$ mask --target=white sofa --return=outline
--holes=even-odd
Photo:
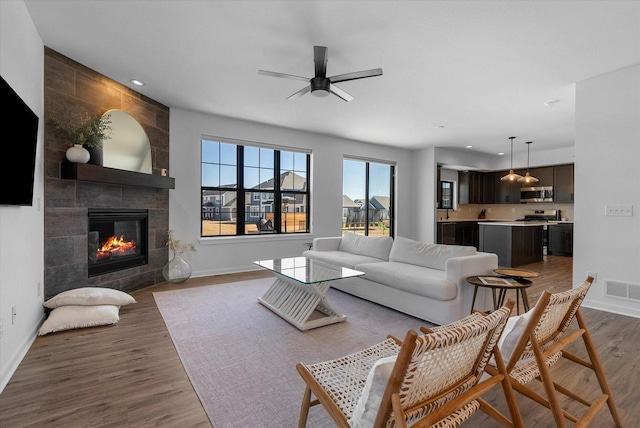
[[[312,249],[302,253],[305,257],[334,265],[351,268],[364,272],[364,276],[332,281],[331,287],[439,325],[447,324],[462,318],[470,313],[474,287],[466,282],[468,276],[493,274],[493,270],[499,266],[497,254],[478,252],[473,246],[459,246],[424,243],[401,237],[371,237],[349,233],[341,237],[314,238]],[[486,310],[493,309],[489,291],[479,287],[474,309]]]

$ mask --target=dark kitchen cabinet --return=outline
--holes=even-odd
[[[513,226],[502,223],[494,224],[479,224],[479,251],[493,253],[498,256],[498,263],[499,267],[515,267],[537,262],[543,261],[543,226]]]
[[[554,166],[554,202],[574,202],[574,164],[568,164],[566,165]]]
[[[459,181],[458,196],[459,204],[477,204],[494,203],[495,197],[495,184],[493,181],[493,174],[473,171],[463,171],[459,173]]]
[[[438,223],[437,232],[437,243],[451,245],[455,245],[456,229],[456,222],[442,222]]]
[[[437,234],[437,244],[473,246],[478,248],[479,244],[478,222],[474,221],[461,221],[459,222],[442,222],[438,223]]]
[[[554,167],[541,167],[537,168],[529,168],[530,175],[538,179],[539,181],[533,184],[521,182],[521,187],[530,187],[534,186],[539,187],[554,186]],[[526,169],[520,174],[522,175],[526,174]]]
[[[548,226],[548,233],[547,254],[558,256],[573,256],[573,223],[564,223],[562,224],[553,224]]]
[[[508,174],[509,171],[500,171],[492,173],[493,177],[492,179],[495,184],[495,192],[494,203],[501,204],[515,204],[520,203],[520,192],[521,186],[519,182],[501,181],[502,177]],[[516,170],[516,173],[522,175],[523,171]]]

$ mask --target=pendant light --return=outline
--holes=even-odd
[[[535,183],[539,181],[540,180],[530,175],[529,168],[529,148],[532,143],[531,141],[528,142],[526,142],[527,148],[527,169],[526,173],[524,177],[520,177],[517,181],[519,182],[530,183]]]
[[[501,181],[509,181],[513,182],[515,181],[519,181],[522,177],[514,172],[513,167],[513,140],[517,137],[508,137],[511,141],[511,167],[509,173],[501,178]]]

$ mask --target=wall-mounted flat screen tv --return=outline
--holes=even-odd
[[[2,148],[4,164],[0,169],[0,206],[7,205],[32,206],[33,201],[34,178],[39,118],[27,105],[5,80],[1,75],[0,78],[0,104],[3,112],[0,120],[2,131]]]

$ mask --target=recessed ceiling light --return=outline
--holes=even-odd
[[[442,129],[446,127],[443,125],[437,125],[436,128],[438,129]]]
[[[471,148],[474,146],[470,145],[467,145],[466,148]]]
[[[503,152],[496,153],[500,156],[504,155],[504,152]]]
[[[136,79],[130,79],[131,83],[138,86],[143,86],[147,84],[143,81]]]

